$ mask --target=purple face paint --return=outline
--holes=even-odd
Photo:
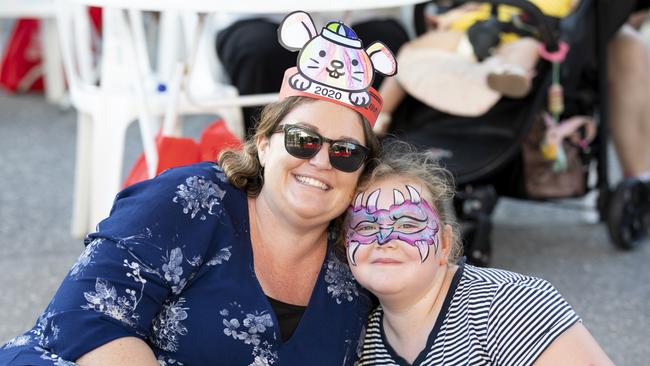
[[[393,189],[394,203],[387,209],[377,209],[376,207],[381,190],[375,190],[368,196],[365,207],[362,203],[363,193],[357,194],[354,204],[348,209],[345,225],[347,231],[346,236],[346,244],[350,263],[356,265],[355,256],[356,252],[361,245],[367,245],[377,242],[380,246],[393,240],[400,240],[418,248],[422,263],[429,256],[429,245],[435,245],[434,251],[437,251],[438,243],[439,217],[436,211],[423,199],[414,187],[406,186],[410,196],[410,200],[405,200],[401,192]]]

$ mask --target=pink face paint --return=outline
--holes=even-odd
[[[347,231],[346,236],[346,244],[350,263],[356,265],[355,256],[356,252],[361,245],[367,245],[377,242],[380,246],[393,240],[400,240],[418,248],[422,263],[429,256],[429,245],[435,245],[434,251],[437,251],[438,243],[439,217],[436,211],[423,199],[414,187],[406,186],[410,196],[410,200],[405,200],[401,192],[393,189],[394,204],[387,209],[377,209],[377,202],[382,190],[375,190],[368,197],[365,205],[362,204],[363,192],[357,195],[353,204],[348,210],[345,225]]]

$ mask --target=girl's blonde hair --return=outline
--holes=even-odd
[[[316,101],[316,99],[305,97],[289,97],[270,104],[263,109],[253,137],[248,139],[244,144],[242,149],[231,149],[225,150],[219,155],[218,162],[232,185],[247,192],[250,197],[257,197],[263,186],[263,170],[258,157],[257,140],[262,137],[270,138],[274,134],[279,123],[294,109],[300,105]],[[362,178],[371,171],[380,152],[381,146],[377,138],[366,120],[359,114],[362,124],[366,141],[365,145],[369,150],[369,154],[361,176]]]
[[[450,263],[455,263],[462,254],[459,225],[456,219],[452,202],[455,191],[453,176],[448,170],[440,166],[437,160],[431,153],[418,151],[411,145],[405,142],[396,140],[389,140],[384,143],[383,150],[378,162],[373,170],[359,181],[357,191],[365,191],[370,185],[391,177],[397,177],[411,179],[420,182],[427,192],[422,192],[431,206],[438,212],[442,225],[447,224],[452,228],[452,248],[448,259]],[[345,214],[337,220],[337,230],[338,234],[337,243],[338,250],[344,250],[345,229],[343,225]]]

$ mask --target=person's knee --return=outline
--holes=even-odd
[[[628,26],[624,26],[612,39],[608,46],[609,74],[610,80],[615,82],[618,79],[628,79],[646,83],[650,82],[650,52],[640,36],[635,30]]]

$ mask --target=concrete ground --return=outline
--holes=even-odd
[[[73,111],[62,111],[55,106],[46,104],[39,95],[11,96],[0,93],[0,311],[0,344],[30,327],[51,298],[59,283],[83,248],[82,241],[71,237],[69,233],[75,146],[76,117]],[[542,277],[551,281],[575,308],[603,348],[618,365],[647,365],[650,357],[650,242],[631,252],[624,252],[613,248],[604,225],[595,223],[587,217],[594,215],[592,211],[578,211],[561,206],[502,199],[494,216],[493,247],[493,266]],[[128,132],[126,166],[131,165],[140,148],[137,129],[134,124]],[[188,122],[188,128],[196,133],[207,119]]]

